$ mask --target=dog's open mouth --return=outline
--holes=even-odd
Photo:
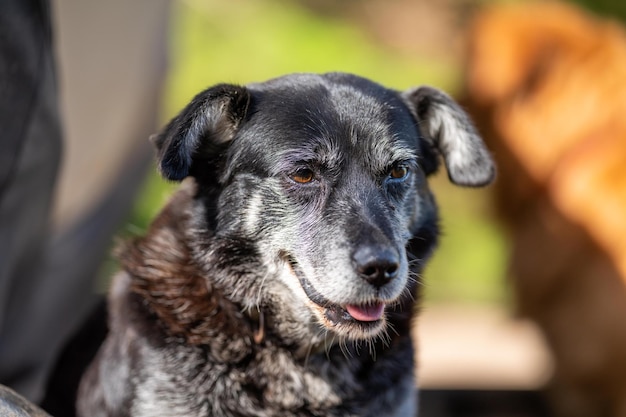
[[[384,318],[385,304],[381,302],[376,302],[360,305],[352,304],[348,304],[344,306],[332,303],[320,297],[318,293],[312,288],[306,279],[299,277],[306,294],[313,303],[322,310],[324,317],[334,326],[347,324],[358,325],[364,330],[366,328],[379,326]]]
[[[322,313],[325,319],[333,326],[357,326],[366,333],[370,333],[381,325],[384,321],[385,303],[381,301],[376,301],[365,304],[351,304],[341,305],[333,303],[328,300],[315,289],[300,269],[299,265],[290,255],[285,258],[291,268],[308,298],[315,304]]]
[[[381,302],[377,302],[370,305],[346,305],[346,310],[350,316],[356,320],[363,322],[369,322],[376,321],[381,319],[384,313],[384,309],[385,305]]]

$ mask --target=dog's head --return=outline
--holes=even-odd
[[[445,94],[427,86],[400,93],[355,76],[335,73],[323,75],[292,75],[250,86],[218,85],[199,94],[156,138],[160,170],[166,179],[178,181],[190,175],[197,179],[205,229],[209,230],[213,247],[205,247],[213,262],[232,269],[237,279],[231,282],[232,294],[248,294],[239,300],[248,307],[287,304],[292,306],[292,318],[301,329],[321,328],[352,339],[372,338],[386,327],[386,314],[410,288],[411,276],[406,246],[419,248],[416,264],[426,258],[437,241],[437,211],[425,178],[437,169],[440,154],[444,159],[452,183],[476,187],[490,182],[495,172],[492,160],[465,113]]]

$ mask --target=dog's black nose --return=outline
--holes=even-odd
[[[383,247],[375,245],[366,245],[359,248],[353,253],[353,259],[356,270],[363,279],[376,287],[380,287],[386,284],[396,277],[399,269],[399,256],[396,250],[388,247]]]

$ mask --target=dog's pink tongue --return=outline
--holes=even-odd
[[[384,303],[377,303],[372,305],[347,305],[346,308],[347,312],[356,320],[366,322],[376,321],[381,319],[384,312]]]

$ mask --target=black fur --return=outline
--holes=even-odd
[[[420,272],[437,241],[437,209],[425,179],[438,165],[437,154],[443,155],[454,183],[479,186],[490,181],[494,171],[489,155],[461,109],[442,93],[426,87],[401,94],[357,76],[336,73],[323,75],[297,74],[250,86],[218,85],[199,94],[156,138],[160,171],[170,180],[189,178],[154,222],[146,236],[129,243],[118,252],[124,269],[116,278],[110,296],[110,323],[111,333],[82,382],[78,407],[81,416],[407,416],[416,413],[413,348],[410,335]]]

